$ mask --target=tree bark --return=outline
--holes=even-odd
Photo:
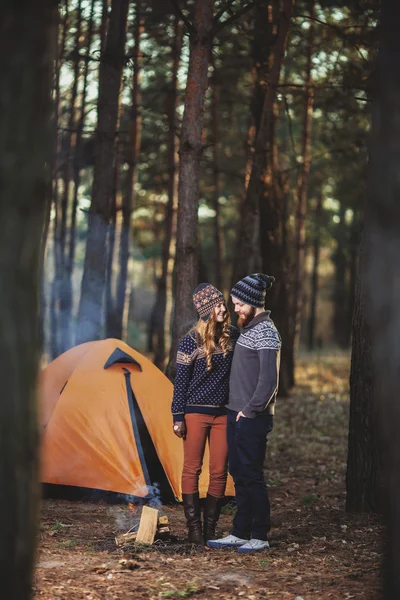
[[[175,17],[174,34],[174,40],[172,50],[172,75],[167,100],[168,138],[168,199],[165,210],[164,228],[165,232],[162,249],[162,270],[157,282],[157,294],[152,316],[152,344],[154,351],[154,363],[159,369],[164,369],[166,353],[166,344],[170,331],[170,312],[172,301],[172,277],[174,249],[173,243],[176,233],[177,167],[177,112],[178,90],[178,74],[181,58],[183,35],[183,23],[179,17]]]
[[[240,221],[241,225],[237,256],[234,272],[234,282],[257,269],[261,262],[260,244],[268,244],[271,226],[274,230],[277,224],[275,214],[272,225],[267,214],[271,215],[268,206],[269,199],[267,191],[271,184],[274,144],[274,129],[275,117],[274,112],[277,87],[283,62],[293,5],[293,0],[285,0],[282,5],[274,0],[271,11],[267,4],[259,3],[255,18],[255,32],[253,56],[257,75],[253,105],[253,111],[256,133],[251,169]],[[261,250],[264,255],[263,264],[265,261],[266,248]],[[264,212],[260,221],[260,210]],[[275,207],[272,212],[276,213]]]
[[[113,189],[113,182],[116,147],[116,134],[119,122],[119,106],[122,75],[125,62],[125,48],[127,19],[130,0],[113,0],[104,54],[101,58],[99,76],[98,121],[95,144],[95,157],[92,199],[88,219],[88,230],[78,318],[77,343],[98,339],[102,336],[104,320],[104,298],[108,250],[107,244]]]
[[[2,597],[17,600],[27,600],[32,597],[32,582],[37,533],[39,495],[38,474],[38,440],[35,393],[40,351],[40,329],[38,320],[40,287],[40,259],[50,175],[45,166],[49,163],[53,134],[53,124],[51,120],[51,95],[52,73],[56,35],[55,28],[57,3],[53,0],[26,0],[22,8],[17,2],[3,2],[0,6],[0,51],[3,58],[0,67],[0,251],[7,260],[1,260],[0,272],[2,284],[0,294],[0,338],[2,397],[0,404],[0,564]]]
[[[346,348],[349,340],[348,331],[347,332],[348,319],[349,287],[347,281],[347,271],[348,263],[345,249],[348,245],[348,228],[345,222],[345,206],[341,203],[339,213],[340,222],[338,225],[338,230],[336,238],[336,249],[333,256],[333,260],[335,269],[333,299],[333,334],[336,344],[341,348]]]
[[[115,295],[115,287],[114,266],[116,262],[115,254],[117,250],[116,245],[118,245],[117,234],[117,228],[118,214],[117,207],[121,207],[121,141],[117,135],[116,146],[116,152],[114,170],[114,188],[112,196],[111,217],[111,222],[108,234],[108,251],[106,271],[105,313],[105,336],[108,338],[116,338],[117,322]]]
[[[364,268],[360,268],[356,294],[356,302],[353,323],[351,371],[350,378],[350,411],[347,466],[346,483],[347,494],[346,499],[346,510],[350,512],[375,512],[379,510],[380,501],[379,486],[379,475],[380,471],[379,458],[378,433],[374,403],[375,399],[374,366],[371,350],[372,341],[371,330],[367,318],[367,311]]]
[[[346,332],[347,336],[346,341],[346,348],[351,346],[352,324],[356,301],[356,289],[358,273],[359,252],[360,246],[360,220],[358,212],[354,212],[350,233],[350,241],[349,245],[350,249],[349,266],[349,280],[348,305],[346,327]]]
[[[315,0],[309,0],[309,9],[310,17],[307,45],[307,57],[305,79],[304,112],[301,150],[302,162],[299,171],[297,187],[296,228],[296,234],[295,243],[296,253],[294,293],[294,319],[292,372],[290,374],[290,381],[293,387],[295,383],[295,357],[299,342],[304,300],[304,283],[305,246],[306,240],[305,221],[307,212],[308,184],[311,162],[310,158],[312,119],[314,100],[314,92],[312,78],[312,61],[314,49],[314,34]]]
[[[180,143],[180,159],[178,193],[178,207],[176,265],[176,291],[173,332],[168,373],[172,379],[175,369],[175,359],[178,341],[187,331],[196,319],[192,299],[192,294],[197,282],[198,272],[198,218],[200,158],[202,153],[202,131],[204,119],[204,103],[208,82],[208,69],[212,44],[213,10],[215,0],[195,0],[194,28],[190,40],[190,52],[185,101]]]
[[[66,256],[65,277],[65,295],[64,299],[65,305],[65,329],[70,332],[70,340],[73,341],[75,336],[72,327],[73,295],[72,284],[72,278],[75,262],[76,240],[76,224],[79,196],[79,190],[81,170],[83,161],[83,133],[86,117],[86,111],[87,93],[90,57],[94,31],[95,5],[97,0],[91,0],[90,14],[87,34],[87,38],[85,62],[83,73],[83,79],[80,110],[77,126],[75,149],[73,160],[73,169],[74,191],[71,213],[70,233],[69,237],[68,252]]]
[[[260,244],[251,250],[250,245],[239,252],[242,257],[242,271],[237,270],[236,280],[253,271],[257,262],[249,263],[244,271],[246,257],[260,253],[262,271],[276,276],[276,282],[267,297],[268,306],[272,311],[272,316],[279,330],[283,340],[279,392],[282,396],[289,393],[289,384],[287,374],[291,368],[290,343],[289,313],[288,282],[288,244],[287,235],[288,203],[288,177],[280,171],[278,160],[278,152],[275,128],[277,117],[276,94],[283,62],[293,5],[292,0],[286,0],[282,7],[279,2],[273,2],[272,9],[264,18],[268,20],[268,29],[265,33],[266,24],[264,20],[264,37],[261,29],[255,38],[256,46],[254,56],[255,65],[260,64],[263,46],[269,38],[269,45],[264,53],[269,61],[259,73],[260,85],[255,88],[254,111],[256,133],[255,149],[242,221],[252,227],[245,206],[251,198],[251,205],[260,212],[259,229]],[[259,27],[261,16],[256,14],[256,26]],[[262,109],[261,114],[256,109],[261,103]],[[263,80],[268,82],[267,87],[261,85]]]
[[[313,253],[312,278],[311,287],[310,312],[308,326],[308,348],[311,352],[315,347],[315,336],[317,320],[317,311],[318,289],[319,271],[321,236],[322,203],[323,199],[322,192],[320,192],[317,199],[317,203],[315,211],[314,228]]]
[[[212,131],[213,153],[213,207],[215,214],[213,221],[213,229],[214,251],[213,257],[214,267],[214,281],[218,289],[222,289],[222,235],[220,217],[220,207],[219,198],[221,193],[220,168],[220,133],[219,129],[220,113],[220,99],[221,89],[218,77],[217,69],[214,65],[214,71],[211,83],[213,88],[212,109]]]
[[[141,11],[141,0],[137,0],[135,4],[134,46],[133,77],[130,134],[127,181],[122,203],[122,228],[120,237],[118,278],[117,283],[115,317],[115,327],[114,338],[125,339],[126,335],[129,300],[127,293],[131,287],[127,285],[129,265],[131,257],[131,249],[132,227],[131,220],[135,195],[135,186],[137,179],[137,165],[141,141],[140,87],[141,60],[141,37],[143,30]]]
[[[365,221],[366,281],[367,296],[366,303],[368,320],[371,328],[372,359],[376,380],[375,409],[379,428],[384,487],[382,495],[386,525],[386,562],[384,600],[394,600],[400,597],[400,503],[400,446],[398,442],[400,426],[400,404],[398,400],[400,353],[400,280],[399,267],[400,245],[400,182],[399,178],[400,160],[400,39],[398,33],[400,18],[400,5],[394,0],[383,0],[380,29],[380,49],[375,74],[373,113],[371,133],[367,209]]]
[[[76,154],[76,134],[73,133],[76,123],[76,105],[78,93],[78,86],[80,75],[80,42],[82,26],[82,13],[81,0],[78,1],[76,20],[75,25],[76,29],[73,53],[73,78],[67,128],[65,135],[63,175],[63,193],[61,201],[61,212],[60,235],[59,239],[60,247],[58,255],[61,260],[61,278],[59,286],[59,340],[60,346],[59,350],[61,354],[73,346],[70,318],[70,307],[72,304],[72,290],[68,280],[67,234],[68,228],[68,208],[70,197],[71,180],[73,179],[73,168],[72,149],[74,144]]]
[[[51,284],[49,314],[50,344],[50,355],[54,360],[59,354],[59,307],[58,302],[60,294],[59,289],[62,273],[61,269],[62,261],[59,255],[60,249],[60,217],[59,194],[59,182],[60,142],[59,127],[60,105],[61,96],[60,91],[60,77],[62,62],[64,56],[67,32],[69,24],[69,1],[65,0],[64,5],[65,15],[64,15],[61,39],[57,45],[57,54],[55,64],[54,87],[55,98],[53,128],[53,149],[51,161],[52,193],[52,199],[54,208],[53,231],[53,265],[54,270],[53,277]]]

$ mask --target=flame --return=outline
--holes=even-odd
[[[134,511],[135,509],[135,508],[134,504],[130,503],[128,503],[128,506],[130,510]]]

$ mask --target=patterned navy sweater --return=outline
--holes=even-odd
[[[217,346],[212,356],[212,369],[208,371],[203,347],[197,345],[195,333],[193,331],[186,335],[178,344],[177,367],[172,405],[173,422],[182,421],[186,413],[198,413],[216,415],[226,414],[226,406],[229,396],[229,379],[234,347],[239,334],[238,330],[231,326],[231,350],[224,356],[221,346]]]

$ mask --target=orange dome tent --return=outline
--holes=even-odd
[[[172,384],[163,373],[142,355],[120,340],[108,339],[80,345],[61,355],[42,372],[39,380],[41,445],[41,479],[43,483],[116,493],[127,497],[130,502],[138,498],[149,499],[154,493],[154,483],[164,480],[176,499],[181,500],[181,476],[183,460],[183,442],[173,434],[170,408],[173,390]],[[208,458],[206,454],[200,482],[200,495],[205,497],[208,481]],[[227,495],[233,496],[232,480],[228,480]]]

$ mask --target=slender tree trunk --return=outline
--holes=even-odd
[[[341,204],[339,214],[340,222],[338,225],[337,243],[335,252],[333,257],[335,270],[334,282],[333,301],[334,304],[333,309],[333,331],[336,344],[341,348],[345,348],[348,341],[347,326],[347,310],[349,298],[348,295],[349,287],[347,281],[347,259],[345,249],[348,245],[347,226],[345,222],[345,206]]]
[[[125,48],[127,19],[130,0],[113,0],[104,54],[101,59],[99,77],[98,120],[95,145],[95,159],[92,198],[88,221],[88,230],[78,318],[77,343],[101,338],[104,319],[104,297],[106,278],[106,270],[108,251],[107,247],[108,231],[111,214],[111,207],[116,146],[115,140],[119,122],[119,105],[122,74],[125,62]]]
[[[70,334],[71,341],[75,338],[72,326],[73,299],[72,278],[75,260],[76,240],[76,225],[79,196],[79,190],[81,170],[83,161],[83,134],[86,117],[86,111],[87,93],[90,59],[90,54],[93,40],[95,11],[96,0],[91,0],[91,4],[89,21],[87,33],[87,40],[85,62],[83,73],[83,82],[82,87],[80,111],[76,134],[75,151],[73,159],[73,168],[74,192],[71,213],[71,218],[68,251],[66,255],[64,308],[65,314],[65,328]]]
[[[400,212],[399,208],[400,188],[400,38],[398,34],[400,19],[400,4],[394,0],[383,0],[380,29],[380,50],[375,72],[373,113],[371,130],[367,212],[365,219],[365,245],[366,259],[365,280],[367,296],[366,301],[367,316],[371,330],[372,359],[374,374],[376,378],[375,408],[376,422],[379,428],[384,487],[382,496],[386,525],[386,562],[384,600],[394,600],[400,597],[400,449],[399,440],[400,420],[399,383],[400,347],[400,278],[399,267],[400,245]],[[367,454],[370,461],[373,449]]]
[[[52,199],[54,207],[53,232],[53,279],[51,285],[49,315],[50,337],[50,355],[52,359],[59,355],[59,324],[58,320],[59,314],[58,305],[59,295],[59,289],[62,273],[62,262],[60,254],[60,217],[59,194],[59,166],[61,150],[60,145],[59,123],[61,98],[60,89],[60,77],[62,62],[64,56],[67,32],[69,24],[69,1],[65,0],[64,5],[64,15],[61,39],[57,45],[57,54],[55,64],[55,72],[54,81],[55,95],[53,143],[53,148],[51,164],[52,178]]]
[[[351,225],[350,238],[349,279],[349,290],[348,297],[349,295],[346,328],[346,347],[351,347],[352,324],[356,301],[356,288],[358,272],[359,253],[360,243],[360,221],[359,216],[355,211],[353,215],[353,220]]]
[[[72,300],[72,292],[71,287],[68,283],[67,230],[68,232],[68,205],[69,207],[71,181],[73,177],[72,150],[74,144],[76,149],[76,133],[74,132],[76,124],[76,105],[78,93],[78,86],[80,75],[80,42],[82,26],[82,13],[81,0],[79,0],[77,10],[75,28],[76,26],[74,49],[73,72],[73,78],[67,127],[65,134],[63,176],[63,193],[61,201],[60,246],[59,254],[61,261],[61,279],[59,287],[59,332],[60,354],[72,347],[72,336],[71,325],[69,317]]]
[[[109,25],[109,12],[110,0],[102,0],[102,17],[100,29],[100,55],[103,56],[104,54]]]
[[[214,251],[213,255],[215,279],[214,280],[218,289],[222,288],[222,236],[220,218],[220,207],[219,198],[221,194],[220,167],[220,134],[219,130],[220,112],[220,96],[221,90],[215,65],[212,81],[213,90],[212,109],[212,129],[213,151],[213,208],[215,212],[215,216],[213,220],[213,229]]]
[[[173,379],[175,368],[175,359],[178,341],[189,328],[195,319],[192,297],[192,293],[197,282],[198,270],[198,216],[200,159],[202,152],[202,132],[204,117],[204,104],[208,81],[208,70],[212,41],[213,12],[214,0],[195,0],[194,30],[191,34],[189,65],[183,118],[180,142],[180,159],[178,193],[178,211],[176,261],[176,294],[173,333],[168,374]]]
[[[308,184],[311,161],[310,160],[312,117],[314,101],[314,92],[312,78],[312,65],[314,37],[315,0],[309,0],[310,24],[308,35],[307,56],[305,79],[304,114],[301,150],[302,162],[299,172],[297,188],[296,229],[295,243],[296,253],[294,293],[294,319],[293,348],[291,348],[293,354],[292,367],[289,377],[291,386],[295,385],[295,357],[299,342],[304,300],[304,279],[305,247],[306,239],[305,222],[307,211],[307,204]]]
[[[293,6],[292,0],[287,0],[281,7],[279,2],[273,2],[272,9],[268,13],[271,41],[271,47],[269,51],[268,86],[264,92],[261,119],[256,136],[256,151],[253,162],[247,194],[254,194],[253,204],[257,203],[260,214],[259,231],[260,243],[259,250],[261,257],[263,271],[276,277],[276,282],[268,296],[268,306],[272,311],[272,316],[281,334],[283,341],[281,364],[280,387],[279,391],[281,395],[287,395],[289,390],[288,372],[290,371],[290,345],[286,342],[290,338],[289,319],[287,268],[288,262],[287,220],[288,186],[287,176],[281,173],[278,162],[278,153],[275,126],[277,118],[276,91],[279,83]],[[263,44],[263,38],[259,35],[259,44]],[[244,271],[239,276],[246,275]],[[248,267],[247,273],[252,270]],[[277,30],[277,35],[272,34]]]
[[[353,323],[352,350],[350,385],[350,410],[346,486],[347,490],[346,503],[346,510],[350,512],[375,512],[379,510],[380,503],[379,478],[380,473],[377,418],[374,405],[375,398],[374,367],[371,350],[372,341],[371,330],[367,318],[367,302],[365,285],[364,264],[360,269],[359,279],[357,283],[356,302]]]
[[[178,82],[178,72],[181,58],[183,34],[183,23],[179,17],[175,17],[174,36],[172,51],[172,75],[167,100],[168,136],[168,199],[165,210],[164,229],[164,236],[162,250],[162,270],[157,282],[157,295],[152,314],[152,344],[154,351],[154,364],[161,369],[165,367],[166,347],[166,340],[169,335],[170,321],[170,310],[167,310],[168,304],[172,304],[172,267],[174,251],[173,243],[176,232],[176,217],[177,183],[176,173],[177,157],[177,118]]]
[[[277,152],[276,141],[274,136],[273,153],[273,167],[268,188],[268,202],[264,201],[261,205],[262,224],[266,225],[261,229],[262,239],[261,247],[263,263],[263,271],[270,274],[278,274],[276,281],[268,295],[267,304],[272,313],[272,317],[279,330],[282,340],[281,366],[278,392],[280,396],[288,396],[291,389],[291,383],[290,374],[293,368],[291,346],[288,342],[292,339],[293,325],[291,318],[291,271],[290,244],[288,228],[289,210],[290,180],[289,174],[281,172],[277,159]]]
[[[118,243],[117,236],[118,211],[121,206],[121,142],[118,135],[116,143],[116,154],[114,170],[114,188],[112,200],[111,217],[111,225],[109,229],[108,240],[108,252],[106,274],[105,314],[105,319],[106,337],[111,338],[120,337],[116,335],[118,319],[115,306],[115,287],[114,266],[116,262],[116,253],[118,249],[115,245]]]
[[[4,2],[0,4],[0,52],[3,59],[0,66],[0,252],[7,260],[1,260],[0,271],[2,284],[0,294],[0,338],[2,397],[0,404],[0,552],[1,594],[3,598],[15,600],[29,600],[32,596],[32,583],[37,534],[39,499],[38,470],[38,440],[35,393],[40,351],[40,329],[38,320],[40,287],[40,260],[50,174],[44,166],[49,163],[53,133],[51,117],[51,90],[56,18],[57,3],[52,0],[26,0],[22,8],[17,2]]]
[[[310,313],[308,327],[308,349],[312,351],[315,346],[315,337],[317,318],[318,281],[319,277],[320,248],[321,242],[321,228],[322,206],[323,197],[322,192],[318,194],[317,203],[315,211],[314,228],[313,253],[312,277],[311,286]]]
[[[80,74],[80,43],[82,23],[82,15],[81,0],[78,1],[76,20],[75,26],[76,30],[74,44],[73,75],[67,129],[64,136],[63,161],[63,193],[61,201],[60,241],[61,247],[60,253],[62,262],[63,272],[66,264],[66,256],[68,220],[68,208],[70,192],[70,185],[73,173],[72,166],[72,148],[75,135],[74,131],[76,123],[76,104],[78,93],[78,86]],[[62,304],[62,293],[60,300]]]
[[[122,205],[122,228],[120,237],[119,260],[119,268],[117,284],[115,318],[115,328],[114,337],[126,339],[129,300],[127,293],[131,289],[128,284],[128,272],[131,255],[131,248],[132,226],[131,219],[132,215],[137,177],[137,166],[141,140],[140,88],[141,56],[141,38],[143,27],[141,12],[141,0],[137,0],[135,4],[134,50],[132,96],[130,134],[130,148],[128,160],[128,166],[127,183]]]
[[[269,10],[267,5],[259,4],[255,19],[254,59],[257,71],[257,84],[255,90],[253,108],[256,131],[252,164],[241,219],[242,224],[238,246],[238,254],[234,271],[234,280],[236,281],[255,270],[260,261],[260,228],[262,232],[261,243],[268,243],[268,234],[264,228],[270,229],[271,224],[266,218],[268,207],[267,189],[271,184],[271,179],[274,145],[275,102],[278,83],[285,52],[287,38],[293,6],[293,0],[284,0],[282,7],[278,1],[273,3],[273,10]],[[267,262],[265,258],[266,247],[263,251],[264,256],[263,263]],[[265,77],[267,77],[268,84],[265,88]],[[260,207],[263,215],[260,222]]]

